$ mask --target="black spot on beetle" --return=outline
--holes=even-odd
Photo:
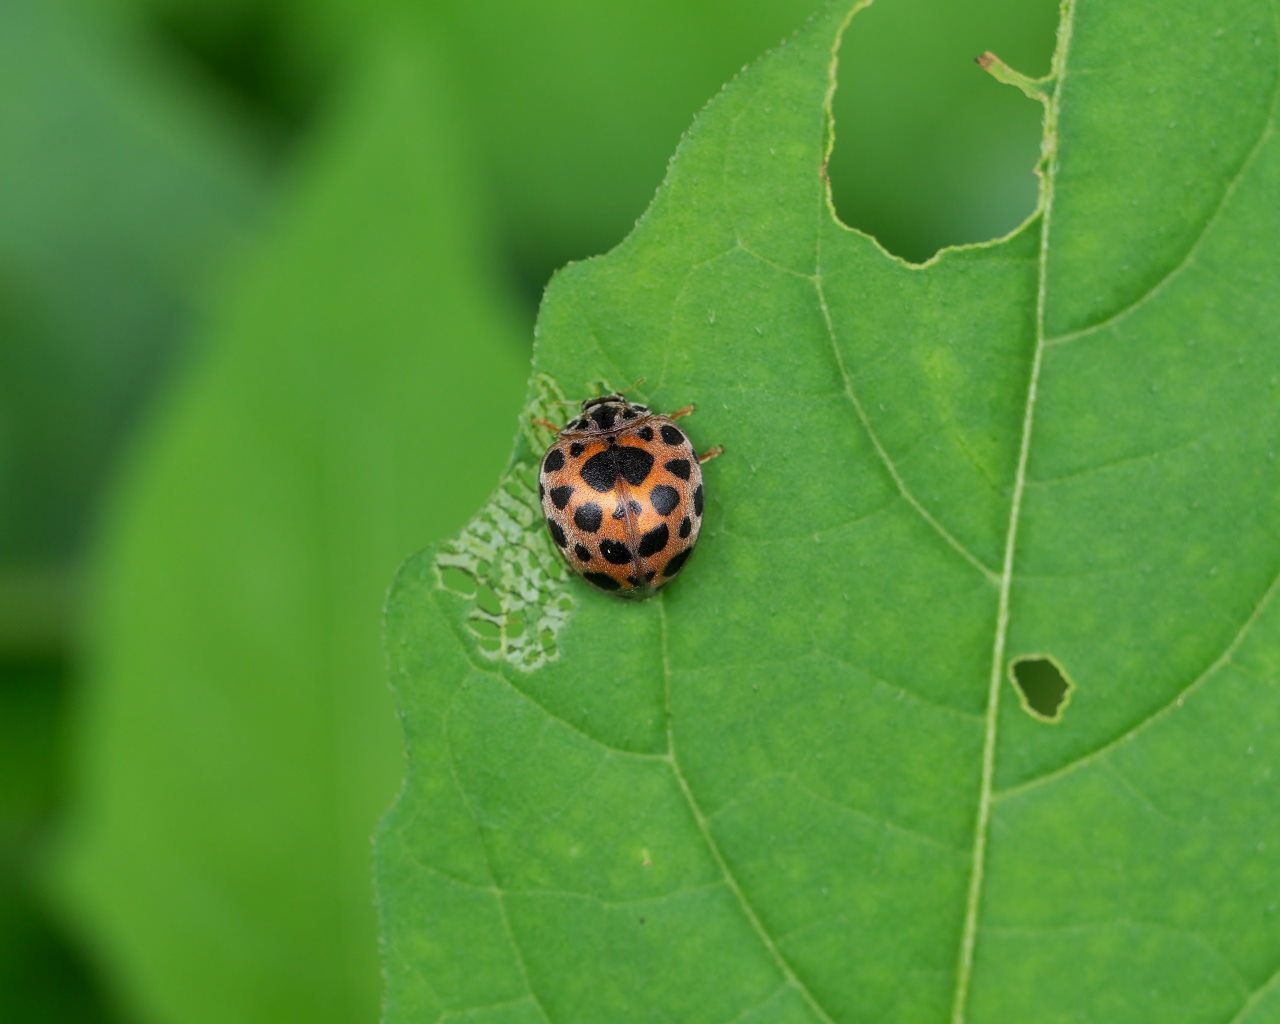
[[[635,576],[627,576],[627,582],[633,587],[639,587],[642,585],[642,581],[639,577]]]
[[[673,426],[668,424],[661,425],[661,434],[664,441],[670,445],[675,446],[685,443],[685,437],[680,430]]]
[[[548,473],[554,472],[560,470],[565,464],[565,459],[563,451],[558,448],[553,448],[546,456],[544,460],[543,467],[544,471]]]
[[[611,515],[614,520],[623,520],[626,516],[626,507],[624,503],[619,503],[615,508]]]
[[[569,452],[570,456],[574,458],[580,457],[586,447],[580,442],[573,442],[570,447]]]
[[[580,529],[589,533],[593,533],[599,530],[603,519],[603,513],[600,505],[593,502],[588,502],[578,507],[575,511],[573,517],[574,524]]]
[[[669,540],[669,532],[667,523],[663,523],[648,531],[642,536],[637,548],[637,552],[640,556],[645,557],[655,554],[665,548]]]
[[[654,461],[653,456],[642,449],[630,446],[617,446],[598,453],[585,461],[581,470],[584,481],[596,491],[603,493],[613,489],[619,476],[633,486],[641,484],[651,471]]]
[[[610,539],[605,539],[600,542],[600,551],[607,561],[620,565],[625,564],[631,560],[631,551],[624,543]]]
[[[574,552],[581,562],[588,562],[592,558],[590,551],[585,546],[580,543],[575,545]]]
[[[642,449],[628,446],[619,448],[617,453],[619,472],[627,482],[634,486],[640,485],[647,477],[652,468],[654,462],[653,455]]]
[[[673,556],[662,570],[662,575],[667,578],[673,577],[681,570],[690,554],[691,549],[686,549]]]
[[[649,442],[653,440],[654,434],[653,429],[646,425],[637,432],[639,437],[646,442]]]
[[[689,460],[681,458],[667,461],[663,466],[669,471],[683,480],[689,480],[691,473],[691,464]]]
[[[645,582],[651,582],[656,575],[656,571],[651,570],[645,574]]]
[[[703,487],[700,483],[695,490],[693,495],[695,512],[700,518],[703,514],[704,502],[704,496]]]
[[[592,412],[591,417],[595,422],[598,428],[602,430],[606,430],[611,429],[616,419],[618,411],[615,405],[604,405]]]
[[[617,580],[605,573],[593,572],[583,573],[583,578],[595,586],[603,590],[612,591],[620,589],[621,585]]]
[[[539,482],[539,496],[540,500],[545,499],[545,489],[543,485]]]
[[[605,450],[594,455],[584,463],[581,470],[584,481],[595,490],[602,493],[606,492],[613,488],[617,477],[616,459],[612,450]]]
[[[552,488],[549,494],[552,502],[557,509],[563,510],[567,505],[569,500],[573,493],[574,489],[571,485],[563,485]]]
[[[680,538],[686,538],[691,534],[692,524],[690,518],[686,515],[682,520],[678,532]]]
[[[546,521],[550,532],[556,544],[562,548],[567,547],[567,539],[561,526],[548,516]]]
[[[661,515],[666,516],[675,508],[679,501],[679,495],[674,487],[663,484],[654,487],[651,492],[650,499],[655,510]]]

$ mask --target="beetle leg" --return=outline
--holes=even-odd
[[[693,413],[697,405],[691,404],[667,415],[667,418],[673,420],[677,419],[686,415]]]
[[[698,460],[700,464],[704,463],[722,454],[724,450],[722,446],[717,445],[699,456]]]
[[[531,423],[536,426],[540,426],[558,434],[561,428],[556,426],[543,418],[536,417],[531,419]]]

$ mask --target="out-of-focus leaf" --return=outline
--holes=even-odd
[[[749,58],[786,36],[814,10],[814,0],[758,2],[657,0],[635,5],[598,4],[588,0],[560,0],[552,4],[509,3],[497,18],[478,5],[454,1],[441,6],[440,29],[450,41],[454,79],[469,98],[511,245],[525,266],[538,266],[550,256],[553,266],[607,250],[630,228],[660,182],[669,154],[688,124],[690,114]]]
[[[46,856],[65,794],[63,732],[78,572],[89,522],[130,429],[197,318],[203,290],[259,216],[265,172],[249,141],[201,94],[122,26],[115,9],[92,10],[76,0],[10,0],[0,5],[0,734],[0,1019],[89,1022],[104,1012],[82,958],[50,914],[42,889]]]
[[[52,823],[64,794],[65,665],[53,658],[10,658],[0,664],[0,1020],[85,1024],[105,1019],[106,1014],[80,950],[73,948],[60,923],[51,917],[40,886]]]
[[[647,604],[627,604],[565,578],[543,526],[536,486],[544,436],[520,434],[505,483],[460,536],[407,562],[388,603],[390,653],[410,751],[409,781],[377,841],[392,1021],[946,1022],[1258,1024],[1280,1020],[1280,602],[1280,352],[1279,43],[1274,2],[1238,0],[1202,5],[1076,0],[1065,5],[1054,82],[1036,84],[993,64],[998,74],[1045,98],[1045,184],[1037,214],[1006,241],[945,252],[926,267],[908,267],[835,219],[823,184],[832,52],[849,4],[839,3],[732,83],[703,112],[674,158],[667,181],[634,233],[608,256],[567,268],[550,286],[540,316],[532,406],[645,376],[636,396],[661,411],[696,401],[688,429],[700,447],[722,442],[726,453],[707,467],[704,539],[679,581]]]
[[[403,760],[381,663],[379,611],[388,578],[406,552],[454,527],[493,483],[518,404],[527,355],[502,294],[490,284],[468,161],[421,39],[409,33],[381,41],[302,172],[298,195],[224,311],[207,351],[154,425],[115,511],[95,579],[77,801],[64,888],[124,988],[150,1019],[178,1022],[372,1021],[377,1015],[379,980],[368,859],[370,830],[394,792]]]
[[[0,569],[64,562],[83,535],[88,511],[114,461],[121,437],[189,327],[202,281],[242,236],[259,207],[264,176],[246,140],[175,75],[167,73],[103,11],[95,12],[74,0],[9,0],[0,6],[0,334]],[[22,582],[0,579],[0,588],[12,589]],[[20,627],[6,622],[5,635]]]

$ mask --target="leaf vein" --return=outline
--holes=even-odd
[[[451,724],[455,704],[451,702],[446,713],[444,731],[450,775],[471,819],[488,873],[494,885],[494,897],[508,942],[513,953],[525,988],[543,1020],[551,1024],[551,1019],[532,984],[525,955],[512,926],[506,904],[505,895],[498,883],[497,875],[482,826],[471,798],[457,771],[457,753],[454,745]],[[455,691],[454,700],[461,691]]]
[[[1052,486],[1094,474],[1134,464],[1153,460],[1201,446],[1201,439],[1194,438],[1178,444],[1155,451],[1117,457],[1054,477],[1041,478],[1027,481],[1027,486],[1042,487]]]
[[[661,638],[661,661],[663,673],[663,689],[667,736],[667,756],[672,772],[706,846],[748,922],[782,975],[795,989],[818,1019],[827,1024],[836,1024],[782,953],[742,888],[713,835],[708,821],[679,763],[675,741],[671,689],[672,674],[670,664],[668,619],[665,606],[666,595],[661,593],[654,600],[658,603]]]
[[[1226,1024],[1240,1024],[1271,992],[1280,986],[1280,967],[1278,967],[1263,983],[1251,992],[1243,1002],[1238,1010]]]
[[[854,410],[858,420],[898,491],[917,514],[957,553],[993,584],[999,577],[964,545],[922,504],[909,487],[875,430],[865,409],[853,386],[853,382],[838,341],[826,296],[819,254],[819,264],[813,280],[827,335],[843,385],[844,395]]]
[[[788,773],[790,782],[816,802],[856,817],[868,821],[886,833],[895,833],[912,839],[949,854],[965,854],[965,850],[919,830],[881,817],[832,797],[819,793],[806,783],[802,781],[796,773]]]
[[[1045,330],[1048,284],[1048,261],[1054,190],[1058,166],[1056,145],[1058,117],[1074,18],[1075,0],[1064,0],[1060,15],[1059,35],[1053,61],[1054,93],[1044,106],[1044,128],[1048,163],[1043,177],[1036,301],[1034,346],[1027,382],[1017,464],[1011,492],[992,649],[991,667],[987,692],[983,746],[974,823],[970,876],[959,944],[951,1024],[964,1024],[974,963],[989,836],[1004,659],[1009,626],[1012,586],[1022,499],[1026,485],[1040,374],[1045,352]]]
[[[1229,206],[1240,185],[1274,133],[1277,109],[1280,104],[1280,73],[1274,79],[1267,115],[1257,138],[1224,189],[1218,201],[1180,261],[1137,298],[1113,314],[1091,325],[1047,339],[1044,345],[1053,346],[1069,343],[1099,332],[1123,320],[1153,300],[1194,263],[1200,251]],[[1276,41],[1280,44],[1280,30],[1276,30]],[[1274,17],[1275,9],[1273,1],[1272,8]]]
[[[763,1009],[781,995],[786,992],[789,986],[784,982],[778,986],[756,1005],[746,1007],[733,1017],[728,1020],[723,1024],[739,1024],[750,1016]]]
[[[816,541],[830,534],[864,525],[878,517],[902,500],[900,495],[892,494],[887,501],[864,513],[831,524],[792,533],[783,532],[771,526],[765,533],[756,535],[722,526],[716,530],[715,535],[733,537],[758,545],[768,545],[776,543],[791,543],[798,540],[809,539]],[[713,535],[708,532],[705,536]]]
[[[952,854],[962,854],[967,851],[920,830],[880,817],[867,810],[854,806],[835,797],[820,793],[802,779],[797,772],[790,770],[780,770],[771,774],[758,777],[741,791],[705,815],[708,822],[714,821],[748,799],[753,789],[761,788],[771,782],[785,782],[823,806],[870,824],[883,832],[900,834],[936,849]]]
[[[671,353],[676,340],[675,323],[680,304],[695,275],[701,270],[735,253],[738,249],[730,247],[687,267],[680,285],[672,299],[663,353],[662,365],[659,372],[655,390],[660,391],[667,381]]]
[[[563,717],[518,685],[496,664],[485,664],[476,658],[453,615],[440,607],[440,617],[448,623],[464,659],[477,674],[492,676],[499,680],[513,692],[539,710],[547,717],[609,754],[645,760],[665,760],[665,754],[629,750],[612,745]]]
[[[815,648],[817,654],[863,675],[878,687],[887,689],[904,697],[924,707],[976,721],[984,721],[984,716],[977,712],[955,707],[925,696],[900,683],[893,682],[880,677],[857,665],[837,655],[819,648]]]
[[[703,884],[676,889],[655,895],[622,899],[606,899],[592,893],[551,887],[540,888],[507,889],[508,894],[531,898],[544,897],[577,900],[611,910],[624,908],[629,909],[646,906],[657,905],[677,897],[688,896],[719,889],[727,888],[722,878],[718,878]]]

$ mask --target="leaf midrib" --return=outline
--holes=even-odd
[[[1046,342],[1047,273],[1054,192],[1058,167],[1057,125],[1076,0],[1063,0],[1057,40],[1050,76],[1055,81],[1052,96],[1045,100],[1043,151],[1044,166],[1040,210],[1040,241],[1038,259],[1034,349],[1028,379],[1018,459],[1012,489],[1002,565],[998,581],[998,602],[985,716],[982,761],[973,835],[970,877],[960,939],[951,1024],[964,1024],[972,975],[978,923],[985,877],[985,865],[994,788],[995,760],[1003,666],[1007,642],[1011,592],[1021,508],[1034,425],[1039,379]]]

